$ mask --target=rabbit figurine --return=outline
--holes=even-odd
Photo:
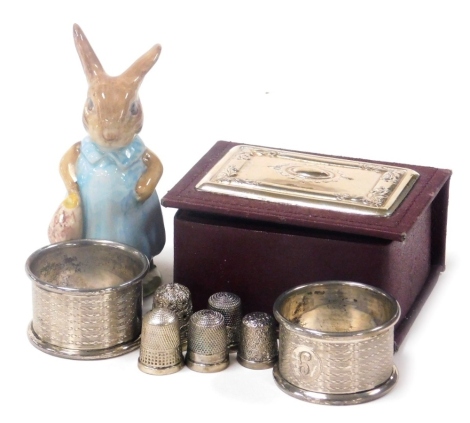
[[[130,245],[147,255],[151,263],[154,256],[160,253],[165,243],[165,231],[160,202],[155,189],[162,175],[163,167],[158,157],[146,147],[138,135],[143,126],[143,115],[138,91],[144,77],[157,61],[162,47],[157,44],[138,59],[120,76],[110,76],[106,73],[81,28],[75,23],[73,30],[75,43],[88,83],[88,93],[83,112],[83,123],[88,135],[69,149],[62,158],[60,164],[60,173],[72,204],[80,204],[82,215],[82,238],[103,239],[110,240]],[[54,230],[60,219],[53,219],[49,231],[50,242],[59,241],[52,235],[59,233],[70,233],[74,231]]]

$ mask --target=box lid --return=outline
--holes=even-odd
[[[343,233],[370,236],[396,241],[404,241],[408,232],[425,209],[432,203],[448,182],[452,171],[428,167],[385,162],[377,162],[361,159],[360,163],[369,163],[373,165],[388,166],[408,169],[413,175],[416,171],[420,176],[406,189],[404,194],[391,214],[359,214],[347,208],[325,208],[295,204],[288,201],[268,201],[250,195],[246,196],[232,193],[223,189],[214,191],[201,189],[207,177],[218,163],[231,149],[244,144],[222,141],[218,141],[162,199],[162,206],[232,217],[339,232]],[[441,215],[439,224],[445,235],[448,188],[436,206],[436,213]],[[316,155],[317,158],[359,161],[355,159],[334,156]],[[275,149],[276,151],[307,155],[311,153],[289,151],[282,149]]]
[[[343,159],[248,145],[239,145],[230,149],[196,185],[195,189],[239,197],[305,207],[334,210],[351,213],[385,216],[391,215],[411,189],[419,174],[412,169],[348,159]]]

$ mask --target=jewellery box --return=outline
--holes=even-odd
[[[271,313],[276,298],[286,290],[302,284],[331,280],[361,282],[383,289],[399,302],[402,316],[395,327],[395,343],[398,348],[445,266],[445,251],[450,170],[331,156],[218,141],[161,200],[164,207],[178,208],[174,220],[174,281],[188,287],[191,291],[195,310],[206,308],[208,299],[215,292],[227,291],[240,295],[244,313],[259,311]]]

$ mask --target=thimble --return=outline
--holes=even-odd
[[[277,337],[274,318],[269,314],[262,312],[253,312],[244,316],[242,320],[240,335],[240,342],[237,357],[238,362],[245,367],[252,369],[265,369],[273,367],[278,359],[278,350]]]
[[[174,312],[168,309],[162,308],[157,308],[146,313],[143,319],[142,326],[140,353],[138,364],[139,369],[146,373],[156,375],[162,375],[174,373],[180,370],[184,365],[183,355],[181,349],[178,318]]]
[[[190,290],[186,286],[176,283],[169,283],[159,287],[155,292],[153,298],[153,308],[161,307],[170,309],[177,315],[179,322],[181,345],[183,351],[185,351],[187,347],[188,326],[190,317],[193,312],[193,308]]]
[[[240,328],[242,316],[241,305],[241,298],[235,294],[228,292],[218,292],[211,296],[208,301],[208,308],[219,312],[224,316],[224,320],[227,330],[227,344],[229,351],[236,351],[238,347],[240,335]]]
[[[189,322],[188,339],[188,345],[186,357],[186,365],[192,370],[205,373],[221,371],[229,365],[229,355],[227,347],[227,332],[223,315],[215,310],[204,309],[197,312],[192,315]]]

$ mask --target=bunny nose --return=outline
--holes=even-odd
[[[117,131],[106,129],[104,129],[103,132],[103,138],[107,141],[111,141],[115,140],[118,136],[118,135]]]

